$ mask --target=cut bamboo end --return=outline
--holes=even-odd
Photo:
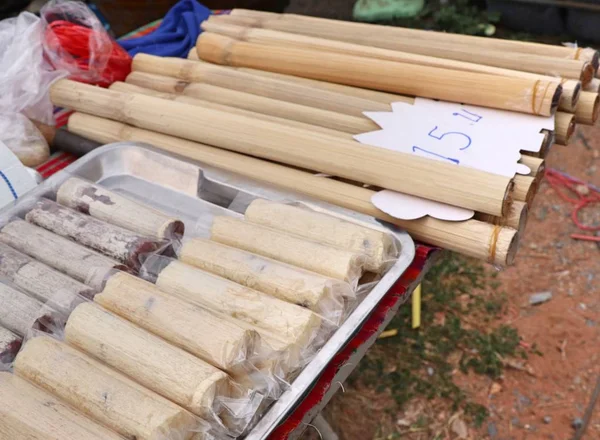
[[[514,179],[515,185],[513,195],[514,200],[524,202],[530,205],[536,195],[537,189],[535,182],[535,177],[529,176],[525,176],[517,174]]]
[[[600,78],[593,78],[590,82],[583,87],[584,91],[595,93],[599,93],[600,91]]]
[[[598,93],[582,92],[577,106],[575,112],[575,122],[588,125],[594,125],[597,121],[600,109],[600,99]]]
[[[273,46],[242,42],[220,35],[204,32],[198,39],[197,47],[200,58],[215,63],[243,67],[251,67],[358,87],[362,87],[396,93],[413,95],[521,112],[548,116],[553,113],[558,106],[562,88],[558,82],[504,77],[468,72],[458,72],[450,70],[375,59],[369,59],[337,53],[324,53],[314,50]],[[464,94],[474,83],[478,84],[478,93]],[[415,77],[421,78],[418,84],[413,81]],[[446,79],[443,83],[438,79],[442,76]]]
[[[563,145],[568,145],[571,137],[573,135],[576,126],[575,121],[575,115],[570,113],[560,112],[555,113],[555,127],[556,143]]]
[[[590,83],[595,76],[595,71],[594,67],[591,63],[587,62],[586,62],[582,70],[580,80],[583,86],[585,86]]]
[[[563,90],[559,103],[559,110],[565,111],[573,113],[575,109],[579,99],[582,88],[581,82],[577,81],[568,80],[564,80],[561,82]]]
[[[542,172],[545,167],[545,163],[543,159],[531,156],[526,155],[522,155],[519,162],[529,167],[531,171],[530,176],[536,176],[538,173]]]
[[[496,225],[512,228],[518,231],[522,231],[526,224],[528,216],[528,208],[527,203],[519,201],[514,201],[507,216],[502,218],[478,213],[476,214],[475,219]]]

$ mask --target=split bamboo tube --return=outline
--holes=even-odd
[[[405,28],[343,21],[292,14],[279,14],[243,9],[233,9],[230,15],[237,18],[270,19],[277,19],[293,21],[299,21],[316,26],[327,25],[337,32],[346,33],[369,33],[386,36],[392,39],[415,38],[426,40],[445,41],[494,50],[542,55],[559,59],[571,59],[588,61],[598,69],[599,52],[591,48],[567,47],[566,46],[498,39],[494,38],[462,35],[443,32],[436,32]]]
[[[194,238],[183,243],[179,253],[179,259],[186,263],[253,289],[266,293],[282,300],[308,308],[323,315],[333,311],[334,305],[327,304],[346,296],[351,296],[350,287],[345,283],[245,251],[202,238]]]
[[[507,216],[503,218],[496,217],[485,214],[476,214],[475,219],[496,225],[509,227],[519,231],[523,231],[527,221],[528,213],[528,207],[527,203],[520,201],[514,201]]]
[[[189,100],[174,99],[182,102],[193,103],[203,106],[206,101],[228,107],[222,108],[225,112],[232,107],[238,108],[255,113],[264,114],[282,119],[291,120],[338,131],[355,134],[371,131],[379,128],[376,124],[363,116],[354,116],[260,96],[202,83],[191,83],[184,87],[180,87],[182,82],[177,79],[142,73],[138,75],[134,72],[127,78],[127,83],[164,92],[184,94]],[[111,86],[111,90],[122,90],[126,88],[122,83],[117,83]],[[190,97],[201,101],[191,101]]]
[[[93,217],[121,227],[130,230],[159,239],[171,239],[184,234],[184,225],[182,221],[171,217],[162,212],[143,204],[138,203],[93,183],[74,177],[64,182],[58,189],[56,197],[57,202],[62,205],[90,215]]]
[[[210,17],[207,21],[203,22],[201,27],[206,31],[216,33],[246,42],[269,45],[310,49],[385,60],[453,70],[481,73],[502,76],[524,78],[556,82],[561,82],[563,90],[559,104],[559,109],[574,110],[582,84],[578,80],[561,80],[554,77],[516,70],[505,69],[481,64],[458,61],[450,59],[426,56],[412,53],[366,46],[328,39],[300,35],[266,29],[252,28],[230,24],[230,19],[235,18],[226,15]]]
[[[417,220],[405,221],[394,218],[377,209],[370,201],[375,191],[333,180],[320,178],[311,173],[204,145],[129,126],[116,122],[76,112],[69,118],[69,129],[75,133],[103,143],[122,141],[146,142],[171,153],[180,155],[234,173],[262,182],[271,184],[289,191],[303,194],[377,218],[398,226],[408,231],[415,239],[501,266],[512,265],[518,248],[517,232],[510,228],[503,228],[479,221],[451,222],[443,221],[428,217]]]
[[[308,310],[222,278],[176,260],[171,260],[157,275],[156,284],[160,289],[184,300],[230,316],[235,319],[245,321],[256,327],[279,335],[287,341],[293,342],[299,346],[306,346],[321,324],[321,319],[314,313]]]
[[[162,92],[139,86],[132,83],[119,82],[115,82],[108,88],[112,90],[127,93],[136,93],[163,99],[172,100],[202,107],[254,118],[302,129],[325,134],[330,136],[343,137],[347,139],[352,139],[352,135],[320,126],[308,124],[262,113],[254,112],[235,107],[227,106],[191,97],[191,96]],[[157,75],[147,74],[140,73],[146,75],[161,77]],[[173,81],[178,82],[175,78]],[[161,78],[171,79],[166,77]]]
[[[506,177],[406,154],[365,146],[353,141],[347,141],[281,125],[259,120],[141,95],[120,93],[62,79],[52,85],[51,94],[53,104],[133,124],[140,127],[218,146],[227,149],[337,176],[358,180],[362,182],[502,217],[509,205],[512,179]]]
[[[575,115],[571,114],[572,113],[557,112],[555,116],[555,127],[556,143],[563,145],[568,145],[571,137],[575,130]]]
[[[600,110],[600,99],[598,93],[582,92],[575,111],[575,122],[585,124],[594,125],[597,121]]]
[[[119,271],[109,278],[103,291],[94,297],[94,301],[108,310],[185,350],[216,367],[235,374],[254,352],[260,341],[256,332],[247,331],[232,323],[220,320],[206,310],[173,297],[162,291],[153,284],[131,275]]]
[[[363,111],[370,110],[390,111],[390,107],[382,103],[376,108],[370,108],[374,105],[372,99],[366,99],[330,90],[316,90],[312,87],[302,84],[276,80],[246,72],[241,69],[235,69],[206,62],[197,62],[173,58],[167,58],[138,53],[133,59],[132,68],[133,72],[129,75],[128,80],[132,75],[142,72],[174,77],[183,81],[181,88],[186,86],[185,82],[200,82],[284,101],[310,106],[355,116],[362,116]],[[403,98],[407,102],[413,103],[413,98]]]
[[[509,49],[495,49],[491,50],[483,45],[452,41],[452,34],[441,33],[441,39],[433,39],[421,36],[399,36],[392,31],[400,28],[382,26],[357,28],[354,23],[330,20],[326,21],[316,20],[304,21],[278,17],[279,18],[251,18],[237,19],[239,24],[255,27],[336,40],[382,48],[417,53],[430,56],[453,59],[511,69],[528,71],[552,76],[579,79],[584,83],[589,82],[594,75],[597,64],[581,59],[558,58],[537,53],[522,53]],[[234,14],[231,21],[236,21]],[[443,38],[450,35],[450,39]]]
[[[343,220],[330,215],[286,204],[273,202],[262,199],[256,199],[248,207],[245,212],[245,219],[251,222],[306,238],[310,240],[366,255],[365,269],[372,272],[379,273],[383,272],[389,263],[394,260],[397,256],[393,238],[391,234]]]
[[[29,340],[24,346],[17,357],[14,366],[15,374],[51,393],[74,408],[127,438],[133,438],[143,440],[155,440],[161,438],[179,438],[187,440],[192,437],[194,429],[198,429],[199,421],[193,415],[177,405],[137,384],[106,366],[61,342],[45,336],[41,336]]]
[[[228,378],[227,374],[142,329],[92,303],[86,303],[77,307],[70,316],[65,329],[65,339],[68,344],[85,352],[151,390],[185,408],[200,417],[211,417],[214,409],[215,398],[228,388]]]
[[[0,437],[5,440],[34,440],[39,439],[54,440],[125,440],[120,435],[94,422],[64,403],[21,378],[7,372],[0,372],[0,379]]]
[[[540,173],[544,173],[543,172],[545,168],[545,163],[543,159],[525,155],[522,155],[519,162],[529,167],[531,171],[530,176],[535,176]]]
[[[244,42],[220,35],[205,32],[198,37],[197,47],[200,58],[217,64],[256,68],[360,87],[424,97],[547,116],[551,115],[558,105],[562,87],[557,82],[504,77],[468,72],[457,72],[452,70],[373,59],[335,53],[323,53],[316,50],[269,46]],[[468,91],[476,89],[477,93]]]

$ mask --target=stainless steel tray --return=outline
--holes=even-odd
[[[186,159],[182,159],[144,144],[123,142],[104,146],[80,159],[44,182],[26,196],[0,212],[0,225],[4,225],[14,215],[22,216],[37,197],[51,193],[70,176],[76,175],[180,217],[186,224],[186,235],[194,236],[207,234],[208,219],[216,214],[241,215],[248,203],[258,197],[279,201],[291,201],[302,202],[381,227],[380,223],[370,217],[294,193],[287,192]],[[408,234],[386,223],[387,228],[395,235],[401,253],[398,260],[356,308],[294,381],[291,386],[266,413],[246,438],[250,440],[265,439],[286,417],[300,401],[335,355],[351,338],[355,332],[413,260],[415,253],[414,243]]]

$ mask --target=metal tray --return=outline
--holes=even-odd
[[[104,146],[85,156],[50,178],[12,205],[0,211],[0,226],[4,225],[12,216],[23,216],[37,197],[51,193],[70,176],[76,175],[99,184],[179,217],[186,223],[186,235],[204,235],[207,231],[207,220],[215,214],[240,215],[251,201],[258,197],[287,202],[293,201],[306,203],[367,223],[382,227],[375,219],[361,214],[294,193],[288,192],[185,159],[173,155],[144,144],[120,142]],[[351,338],[355,332],[413,260],[415,253],[414,243],[408,234],[388,224],[384,224],[394,235],[400,250],[399,259],[379,281],[322,348],[316,356],[295,379],[288,390],[271,407],[247,436],[248,440],[264,439],[279,425],[301,400],[334,356]]]

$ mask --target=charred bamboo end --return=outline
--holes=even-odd
[[[571,99],[571,108],[575,108],[579,100],[581,91],[582,90],[582,86],[581,82],[577,82],[574,88]]]
[[[563,89],[561,84],[557,84],[557,86],[554,92],[552,99],[551,110],[551,114],[554,114],[558,108]]]

